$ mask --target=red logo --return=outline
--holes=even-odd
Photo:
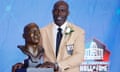
[[[87,46],[85,50],[84,62],[80,65],[80,72],[109,72],[109,62],[110,52],[106,46],[106,45],[96,39],[93,39],[92,41],[85,45],[87,45]]]

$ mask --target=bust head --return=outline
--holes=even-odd
[[[37,24],[33,23],[31,23],[27,24],[24,28],[23,38],[24,38],[26,43],[29,44],[38,44],[40,40],[40,35],[39,26],[38,28]]]

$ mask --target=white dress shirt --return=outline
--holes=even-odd
[[[62,34],[63,34],[67,25],[67,22],[66,22],[61,26],[60,27],[54,23],[52,23],[53,25],[53,37],[54,41],[53,39],[54,43],[53,42],[54,46],[54,50],[53,48],[55,55],[56,53],[56,40],[58,29],[59,28],[63,29],[62,30]]]

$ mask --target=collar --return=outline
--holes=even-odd
[[[54,23],[53,24],[55,29],[57,30],[59,28],[63,29],[62,30],[62,34],[67,26],[67,22],[64,23],[64,24],[59,27],[59,26]]]

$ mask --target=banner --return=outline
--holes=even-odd
[[[109,68],[109,62],[110,52],[106,46],[106,45],[102,43],[96,39],[93,39],[92,41],[87,44],[86,45],[85,54],[84,58],[84,62],[80,65],[80,72],[111,72],[109,70],[110,66]]]

